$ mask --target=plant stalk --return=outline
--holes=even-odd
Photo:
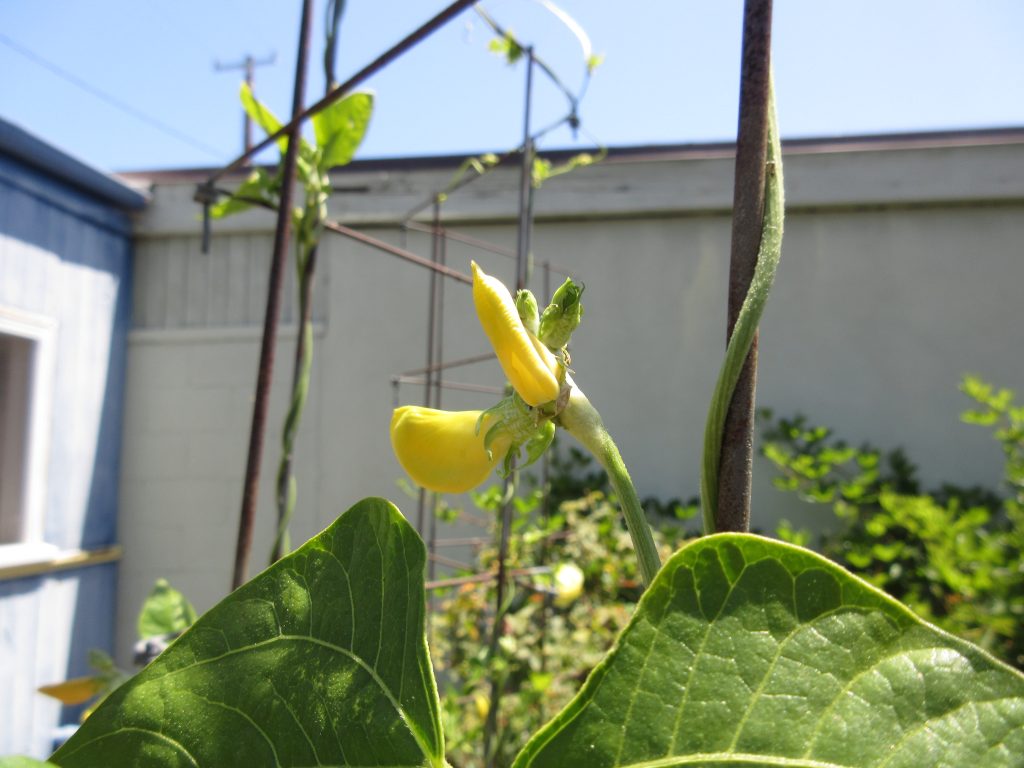
[[[559,423],[591,452],[608,474],[612,486],[618,498],[637,557],[642,581],[645,588],[650,585],[661,566],[660,558],[655,545],[649,524],[632,481],[618,449],[604,425],[599,414],[583,393],[573,384],[568,404],[558,417]]]
[[[277,478],[277,489],[278,525],[270,561],[271,565],[292,550],[288,526],[293,516],[297,497],[297,487],[293,469],[294,443],[307,399],[312,365],[313,340],[311,312],[313,276],[315,272],[318,238],[310,245],[299,245],[306,250],[306,255],[298,260],[297,271],[299,286],[299,332],[296,343],[290,408],[286,417],[282,438],[282,453]]]

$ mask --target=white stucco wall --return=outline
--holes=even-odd
[[[959,424],[957,414],[967,405],[956,384],[966,371],[1024,392],[1018,310],[1024,277],[1024,140],[1018,136],[995,141],[938,140],[795,147],[786,157],[790,209],[779,276],[762,325],[758,404],[787,415],[801,410],[854,443],[869,440],[885,448],[903,446],[922,467],[922,480],[997,484],[1001,454],[982,429]],[[258,351],[262,298],[273,217],[260,211],[215,225],[214,251],[202,256],[191,195],[196,178],[162,176],[137,231],[135,331],[130,342],[122,498],[121,657],[128,653],[135,611],[155,578],[166,576],[204,611],[224,595],[229,585]],[[642,495],[691,497],[696,491],[705,410],[723,350],[732,165],[724,151],[708,149],[617,160],[551,181],[537,196],[536,256],[563,265],[586,284],[586,316],[572,347],[576,380],[606,417]],[[422,366],[425,356],[428,272],[340,237],[327,236],[322,249],[313,381],[298,447],[299,508],[292,533],[297,542],[314,533],[362,496],[388,495],[412,516],[416,504],[400,497],[394,483],[402,474],[387,443],[394,374]],[[448,177],[449,170],[352,170],[338,183],[366,190],[335,197],[335,214],[393,243],[402,241],[393,222]],[[449,224],[472,235],[513,246],[516,174],[510,170],[480,181],[445,205]],[[261,568],[270,547],[272,482],[294,338],[288,306],[278,361],[252,569]],[[444,358],[454,359],[487,351],[466,287],[449,281],[445,288]],[[754,525],[769,529],[781,516],[806,525],[830,516],[824,508],[807,508],[771,488],[769,468],[756,462]],[[447,264],[466,272],[470,258],[509,281],[511,262],[454,242],[447,249]],[[451,379],[492,384],[501,381],[496,362],[459,370]],[[445,391],[446,407],[487,407],[488,395]],[[413,232],[406,238],[409,249],[429,255],[427,235]],[[403,386],[401,402],[420,403],[421,387]]]

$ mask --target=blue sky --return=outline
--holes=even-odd
[[[256,93],[282,115],[290,106],[300,2],[291,0],[0,0],[0,115],[102,169],[127,170],[221,165],[241,150],[241,118],[236,96],[241,72],[215,72],[213,62],[276,54],[276,64],[257,69]],[[855,4],[813,0],[775,0],[773,53],[782,134],[789,137],[1024,125],[1024,69],[1019,35],[1024,26],[1024,4],[1018,0],[863,0]],[[580,112],[590,135],[611,146],[733,139],[735,133],[742,2],[738,0],[555,0],[585,28],[604,62],[595,74]],[[471,10],[367,83],[377,94],[377,107],[361,158],[502,150],[518,143],[522,129],[523,69],[509,67],[486,49],[492,34]],[[444,7],[443,0],[348,0],[336,68],[343,79]],[[583,73],[579,41],[535,0],[489,0],[484,7],[529,44],[573,86]],[[322,94],[322,0],[318,0],[307,104]],[[562,116],[565,102],[544,82],[535,94],[535,127]],[[167,128],[163,131],[57,76],[42,60]],[[573,147],[591,143],[562,129],[544,139],[547,147]]]

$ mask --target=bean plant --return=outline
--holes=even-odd
[[[790,768],[898,768],[1024,765],[1024,676],[982,649],[927,622],[867,581],[804,547],[744,533],[713,532],[724,417],[775,275],[782,243],[782,158],[770,99],[764,225],[754,279],[727,348],[708,413],[700,480],[706,534],[663,559],[623,457],[582,386],[588,369],[616,361],[613,348],[594,361],[568,357],[571,335],[584,331],[582,286],[569,278],[544,306],[529,292],[512,293],[478,265],[473,265],[473,297],[478,320],[512,388],[509,396],[481,411],[445,412],[406,405],[391,418],[391,442],[399,462],[422,488],[448,493],[465,491],[541,457],[559,429],[574,437],[607,471],[636,561],[638,603],[611,647],[548,722],[530,733],[506,729],[513,768],[576,767],[786,766]],[[462,762],[463,742],[453,735],[487,700],[442,708],[427,642],[426,548],[397,506],[380,497],[359,500],[329,527],[243,585],[197,620],[144,670],[112,692],[50,760],[58,766],[140,766],[210,768],[233,766],[443,767]],[[306,153],[307,206],[319,210],[330,149],[357,141],[353,133],[319,134],[317,147]],[[256,174],[235,198],[263,200],[274,179]],[[586,576],[586,561],[573,564]]]
[[[981,649],[926,622],[866,581],[805,548],[744,533],[709,534],[683,546],[663,563],[622,458],[596,410],[575,383],[595,361],[573,360],[570,375],[566,345],[583,318],[580,288],[569,280],[541,313],[535,297],[512,294],[476,266],[473,291],[477,316],[514,390],[510,397],[479,413],[397,408],[391,424],[395,453],[412,478],[426,487],[473,488],[516,455],[526,462],[543,453],[557,428],[571,433],[607,470],[625,517],[645,589],[626,627],[568,703],[518,747],[514,768],[550,766],[886,766],[1020,766],[1024,760],[1024,676]],[[448,766],[442,710],[426,640],[425,546],[396,506],[381,498],[358,501],[331,526],[251,580],[201,617],[146,669],[112,693],[52,759],[63,768],[99,765],[206,766]],[[730,396],[736,358],[742,361],[772,280],[781,242],[781,158],[773,123],[763,246],[753,287],[730,344],[709,418],[705,445],[721,444],[719,414]],[[715,485],[707,455],[702,483],[705,504]]]

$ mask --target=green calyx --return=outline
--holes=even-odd
[[[580,300],[584,289],[582,284],[574,282],[570,277],[555,291],[551,302],[540,316],[538,336],[539,340],[551,349],[561,349],[567,345],[573,332],[579,325],[583,315],[583,306]]]
[[[513,461],[519,457],[520,449],[525,447],[526,457],[520,467],[528,466],[537,460],[550,445],[555,435],[556,427],[553,421],[538,409],[530,407],[518,394],[512,394],[481,414],[477,427],[478,431],[486,416],[494,417],[494,423],[487,431],[484,437],[484,446],[489,455],[494,444],[502,437],[508,438],[510,443],[498,471],[499,476],[506,477],[511,473]]]

